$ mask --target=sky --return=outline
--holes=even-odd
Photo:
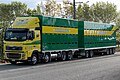
[[[9,3],[13,1],[19,1],[27,4],[28,7],[32,9],[36,8],[36,5],[41,3],[41,1],[47,1],[45,0],[0,0],[0,3]],[[74,0],[77,2],[82,2],[87,3],[85,2],[90,1],[86,4],[92,5],[92,4],[97,2],[100,1],[107,2],[107,1],[115,4],[116,6],[117,4],[117,10],[119,10],[120,12],[120,0]],[[56,2],[60,2],[59,3],[63,1],[64,0],[56,0]],[[71,2],[73,2],[73,0],[68,0]]]

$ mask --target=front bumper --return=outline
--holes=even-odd
[[[6,52],[4,56],[4,59],[9,60],[27,60],[26,57],[27,56],[26,53],[22,52]]]

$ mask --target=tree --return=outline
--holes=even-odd
[[[60,13],[61,9],[61,5],[56,3],[56,1],[52,0],[47,0],[46,4],[45,5],[45,13],[43,13],[47,16],[52,16],[55,17],[53,16],[58,16],[62,13]]]
[[[9,21],[7,22],[12,23],[10,22],[14,20],[16,16],[21,16],[26,14],[27,6],[26,4],[19,2],[12,2],[9,4],[5,4],[1,3],[0,6],[0,17],[1,15],[0,21]]]
[[[96,2],[96,4],[93,4],[90,8],[90,12],[89,10],[91,17],[92,15],[93,20],[99,22],[109,23],[113,21],[113,19],[114,21],[117,16],[117,10],[116,5],[113,4],[108,2]]]
[[[38,3],[37,8],[37,14],[40,15],[41,13],[40,3],[39,5]]]
[[[12,10],[14,15],[17,16],[21,16],[26,14],[27,6],[25,3],[17,2],[12,2],[11,5],[11,10]]]
[[[63,11],[65,12],[62,12],[62,17],[65,18],[73,18],[73,4],[68,1],[69,0],[64,0],[63,3]]]
[[[84,3],[83,4],[83,5],[80,4],[77,9],[77,14],[76,15],[78,20],[83,20],[87,21],[91,20],[90,13],[89,14],[90,8],[90,6],[88,4]]]

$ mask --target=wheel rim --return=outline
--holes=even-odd
[[[86,54],[86,58],[88,58],[89,54],[88,55],[88,51],[86,51],[85,56]]]
[[[104,55],[103,51],[101,54],[102,55]]]
[[[116,53],[115,52],[115,49],[114,48],[112,54]]]
[[[35,56],[33,56],[32,59],[33,64],[36,64],[37,62],[37,57]]]
[[[107,48],[107,56],[109,54],[109,50]]]
[[[66,58],[66,54],[64,52],[62,55],[62,60],[65,60]]]
[[[72,58],[72,54],[68,54],[68,59],[71,60]]]
[[[112,49],[110,49],[110,54],[112,54]]]
[[[49,62],[49,56],[47,55],[45,55],[45,62]]]
[[[93,51],[90,52],[90,57],[93,57]]]

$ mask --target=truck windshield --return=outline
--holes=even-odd
[[[5,39],[7,41],[25,41],[27,38],[27,32],[17,31],[6,31],[5,36],[4,40]]]

